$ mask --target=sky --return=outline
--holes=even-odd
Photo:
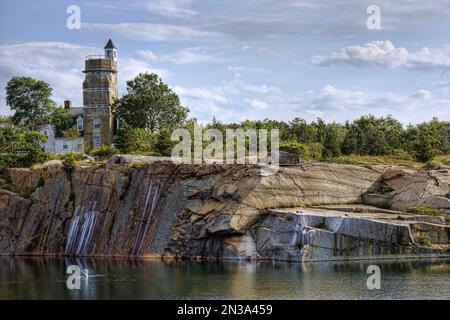
[[[74,106],[82,106],[82,89],[84,57],[93,54],[102,54],[104,45],[110,37],[118,47],[119,95],[126,94],[126,81],[143,72],[155,72],[180,96],[182,103],[190,109],[190,116],[202,122],[211,121],[213,117],[224,122],[238,122],[246,119],[259,120],[266,118],[288,121],[296,117],[311,121],[319,117],[327,121],[345,122],[367,114],[386,116],[390,114],[405,124],[429,121],[434,117],[450,121],[450,0],[417,1],[413,0],[334,0],[134,0],[128,1],[0,0],[0,115],[12,114],[4,99],[6,82],[14,76],[28,76],[48,82],[53,87],[53,99],[61,105],[66,98],[72,100]],[[368,29],[367,22],[373,13],[366,10],[371,4],[380,8],[380,29]],[[80,28],[67,28],[67,21],[73,11],[66,12],[71,4],[80,8]]]

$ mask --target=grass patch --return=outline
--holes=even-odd
[[[407,212],[413,214],[425,215],[434,216],[441,216],[442,214],[442,212],[440,210],[436,209],[419,206],[417,206],[413,207],[407,208]]]
[[[395,165],[403,165],[418,168],[422,166],[423,164],[419,162],[413,160],[398,156],[368,156],[348,155],[344,155],[337,158],[330,160],[330,162],[341,164],[366,165],[384,165],[388,164]]]
[[[434,166],[441,165],[450,165],[450,155],[439,155],[435,157],[428,163]]]
[[[421,233],[419,240],[422,245],[429,247],[432,245],[432,241],[431,238],[429,234],[425,232]]]

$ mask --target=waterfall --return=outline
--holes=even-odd
[[[150,176],[149,181],[149,186],[147,192],[145,203],[142,211],[142,215],[140,220],[138,232],[137,232],[135,244],[133,252],[136,253],[137,250],[136,247],[137,246],[139,242],[139,238],[141,233],[142,226],[144,222],[145,213],[148,205],[148,201],[149,201],[152,190],[152,179]]]
[[[151,219],[153,215],[154,210],[159,199],[159,185],[157,185],[156,190],[155,190],[151,206],[149,215],[147,219],[146,218],[146,223],[144,231],[140,241],[138,249],[136,253],[137,254],[139,254],[140,253],[144,238],[145,238]]]
[[[67,237],[65,249],[65,255],[88,255],[93,253],[95,249],[95,244],[93,244],[94,235],[99,221],[100,213],[94,209],[96,205],[95,201],[90,207],[91,207],[88,211],[84,212],[84,207],[77,207],[75,211],[74,215],[71,219],[70,225],[67,233]],[[105,217],[102,228],[105,228],[106,219],[110,216],[104,215]]]
[[[154,189],[152,179],[150,176],[149,181],[149,186],[147,192],[145,203],[143,208],[138,230],[135,243],[133,250],[133,255],[139,255],[152,218],[153,214],[158,202],[160,194],[160,184],[157,183]],[[149,215],[147,217],[147,210]],[[150,206],[149,211],[148,209],[149,205]],[[151,198],[151,202],[149,202]]]

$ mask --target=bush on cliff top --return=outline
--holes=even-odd
[[[61,156],[63,169],[69,174],[72,173],[72,172],[75,167],[76,162],[79,161],[83,160],[85,157],[83,154],[74,152],[70,152]]]
[[[97,159],[102,160],[108,159],[114,155],[120,153],[120,152],[116,147],[103,145],[104,146],[97,147],[93,149],[89,152],[89,154]]]
[[[0,171],[2,171],[6,168],[21,167],[29,167],[34,164],[46,161],[48,158],[48,154],[43,151],[41,145],[47,138],[38,132],[22,130],[16,127],[11,126],[8,126],[0,128]]]

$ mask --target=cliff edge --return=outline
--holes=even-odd
[[[165,159],[123,156],[114,156],[105,164],[80,164],[67,173],[59,163],[51,163],[38,170],[24,169],[9,169],[4,178],[4,189],[0,189],[0,255],[134,256],[184,258],[236,259],[266,259],[299,261],[411,256],[450,256],[450,168],[443,167],[433,170],[414,171],[394,166],[361,166],[317,163],[282,166],[277,173],[268,172],[265,167],[257,165],[175,164]],[[408,213],[413,206],[434,209],[433,214]]]

